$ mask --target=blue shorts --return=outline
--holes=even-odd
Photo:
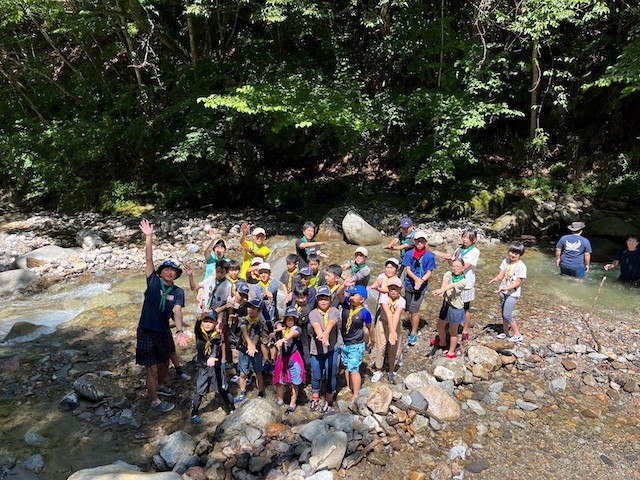
[[[257,373],[262,373],[263,369],[262,365],[263,363],[263,357],[262,353],[255,352],[257,353],[252,357],[245,353],[239,352],[238,367],[241,373],[243,373],[246,375],[252,372]]]
[[[351,345],[344,345],[342,348],[342,361],[348,371],[352,373],[358,372],[361,364],[363,360],[365,349],[365,342]]]
[[[585,267],[583,266],[579,268],[570,268],[561,266],[561,275],[564,275],[579,278],[584,278],[586,274]]]
[[[464,308],[455,308],[450,305],[447,311],[446,320],[449,324],[459,325],[464,323],[466,319],[465,312]]]

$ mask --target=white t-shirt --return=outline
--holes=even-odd
[[[505,272],[505,275],[502,280],[500,287],[507,287],[515,283],[518,278],[523,279],[527,278],[527,269],[525,264],[520,260],[512,264],[509,258],[503,260],[500,266],[500,270]],[[509,290],[505,293],[514,297],[521,297],[521,284],[516,290]]]
[[[406,301],[404,297],[400,296],[396,301],[392,308],[392,312],[395,311],[394,308],[396,309],[403,308],[401,309],[406,309]],[[392,302],[388,295],[384,295],[385,298],[378,302],[382,305],[383,304],[387,304],[391,306]],[[385,312],[383,308],[381,308],[381,315],[385,317],[386,320]]]
[[[473,266],[465,272],[465,277],[466,283],[465,290],[468,290],[474,288],[476,279],[476,275],[475,272],[480,255],[480,250],[474,246],[463,253],[464,249],[460,248],[456,250],[454,254],[454,258],[459,258],[463,260],[465,264],[469,264]]]

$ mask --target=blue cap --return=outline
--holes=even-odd
[[[239,282],[237,286],[237,291],[241,294],[243,294],[248,295],[250,290],[249,286],[248,284],[243,282]]]
[[[218,317],[218,313],[214,310],[213,309],[210,313],[201,320],[203,321],[212,320],[217,321]]]
[[[248,306],[251,306],[260,309],[263,307],[263,303],[262,299],[258,298],[254,298],[250,300],[249,299]]]
[[[400,226],[402,228],[407,228],[413,225],[413,223],[412,219],[408,217],[405,217],[401,219]]]
[[[325,285],[318,286],[316,296],[331,296],[331,291],[329,287]]]
[[[299,313],[297,308],[292,306],[286,308],[284,316],[286,317],[288,316],[295,317],[296,319],[299,317]]]
[[[302,276],[312,276],[313,274],[313,273],[309,267],[305,267],[301,269],[300,268],[299,274]]]
[[[345,292],[350,295],[358,294],[364,298],[365,299],[369,298],[368,297],[368,292],[366,287],[362,285],[357,285],[355,286],[350,288]]]
[[[182,273],[182,271],[177,264],[170,260],[166,260],[168,261],[165,261],[160,265],[156,271],[157,275],[160,276],[162,271],[166,268],[171,268],[175,270],[176,272],[176,279],[180,277]]]

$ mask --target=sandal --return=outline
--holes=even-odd
[[[462,340],[463,342],[468,341],[469,341],[470,337],[469,333],[462,333]]]
[[[449,359],[453,359],[457,358],[457,354],[454,352],[450,352],[445,355],[445,358]]]
[[[297,406],[288,406],[285,412],[286,416],[287,415],[296,411]]]

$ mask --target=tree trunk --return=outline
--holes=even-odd
[[[188,33],[189,38],[190,54],[191,66],[194,71],[196,70],[198,59],[196,43],[196,34],[194,29],[193,20],[193,15],[190,13],[186,13],[186,17]],[[190,4],[189,0],[185,0],[185,11],[187,10]]]
[[[532,85],[530,95],[530,130],[529,134],[530,140],[535,139],[537,130],[539,125],[539,113],[540,109],[538,103],[538,93],[540,81],[539,50],[539,46],[538,42],[534,41],[532,47]]]

